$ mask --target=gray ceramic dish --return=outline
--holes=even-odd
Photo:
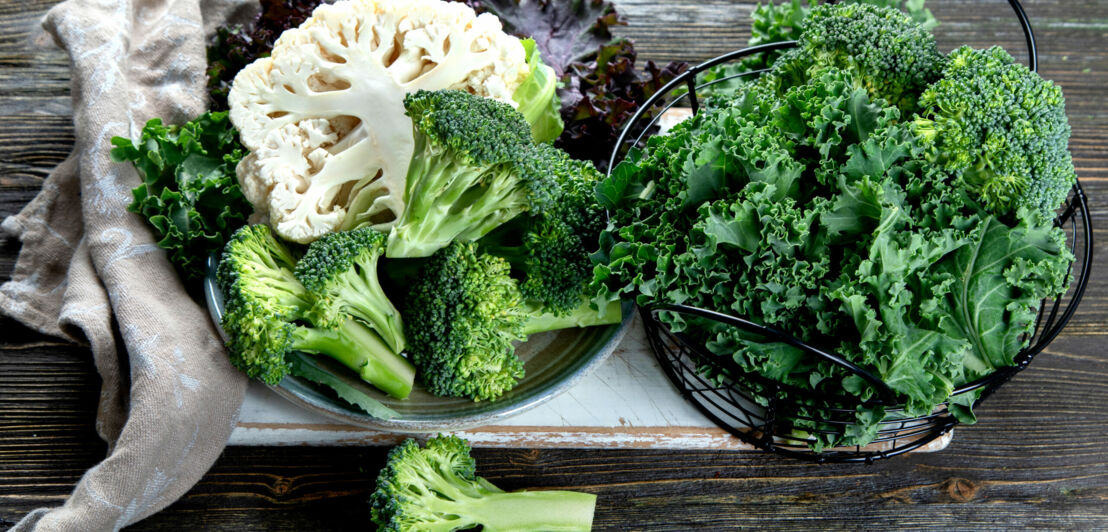
[[[394,411],[395,415],[387,419],[373,416],[323,390],[321,386],[301,378],[290,376],[271,388],[281,396],[303,408],[352,425],[395,432],[428,432],[465,429],[489,424],[517,414],[542,403],[567,390],[595,368],[613,351],[626,332],[631,320],[631,304],[625,303],[622,322],[616,325],[564,330],[534,335],[517,347],[516,353],[525,362],[526,376],[514,389],[495,401],[475,402],[463,399],[435,397],[417,385],[406,400],[397,400],[380,392],[337,364],[332,365],[345,381]],[[218,328],[223,312],[223,300],[215,279],[216,261],[214,257],[209,260],[209,274],[205,281],[204,291],[211,316]],[[321,364],[329,366],[329,361],[321,356]]]

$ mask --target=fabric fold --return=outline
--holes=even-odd
[[[88,345],[103,381],[97,414],[97,432],[110,444],[108,457],[85,474],[62,507],[33,510],[12,531],[117,530],[157,512],[179,498],[201,478],[222,451],[237,420],[247,379],[232,367],[204,306],[192,300],[142,218],[125,210],[140,179],[132,166],[110,162],[111,136],[137,138],[145,121],[156,116],[176,124],[192,118],[205,110],[205,29],[220,24],[227,15],[244,13],[243,0],[67,0],[49,11],[42,25],[70,56],[76,143],[72,155],[51,173],[38,196],[17,214],[4,221],[0,229],[23,243],[11,280],[0,286],[0,311],[38,331]]]

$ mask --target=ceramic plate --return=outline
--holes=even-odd
[[[430,432],[462,429],[491,424],[531,408],[567,390],[601,363],[615,349],[631,322],[631,304],[625,303],[622,322],[616,325],[569,329],[533,335],[517,347],[516,353],[524,361],[526,375],[515,388],[495,401],[474,402],[466,399],[436,397],[428,393],[417,384],[407,399],[398,400],[378,391],[348,370],[324,357],[317,357],[321,366],[333,368],[336,375],[393,411],[393,415],[387,418],[374,416],[336,396],[324,387],[302,378],[290,376],[271,388],[289,401],[311,411],[357,426],[399,432]],[[205,294],[212,319],[219,325],[223,310],[223,300],[215,279],[216,259],[209,260],[209,275],[205,282]]]

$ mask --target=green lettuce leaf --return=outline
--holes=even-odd
[[[201,279],[206,273],[205,261],[210,254],[221,250],[227,238],[246,221],[253,208],[243,195],[236,181],[235,169],[244,152],[226,112],[204,114],[182,126],[164,125],[160,119],[150,120],[145,126],[137,143],[122,137],[112,138],[111,160],[118,162],[131,162],[141,175],[142,183],[132,191],[134,199],[127,209],[145,217],[155,232],[159,247],[166,249],[170,260],[188,280]]]
[[[554,71],[551,67],[542,62],[541,55],[533,39],[528,38],[522,41],[531,73],[527,79],[517,88],[513,95],[513,99],[518,105],[518,109],[532,126],[532,132],[536,142],[546,142],[553,141],[562,133],[564,126],[560,113],[560,101],[557,97],[556,92],[558,81]]]

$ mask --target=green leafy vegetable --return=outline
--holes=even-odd
[[[210,254],[221,250],[228,237],[244,223],[252,209],[236,183],[235,167],[245,153],[225,112],[204,114],[182,126],[164,125],[160,119],[149,120],[136,144],[124,137],[113,137],[112,161],[132,162],[144,182],[132,191],[135,200],[127,209],[145,217],[155,231],[159,246],[168,251],[169,258],[188,280],[201,279],[206,273],[205,262]]]
[[[956,52],[945,62],[913,19],[890,8],[838,3],[814,8],[799,39],[802,51],[781,55],[768,72],[716,98],[708,109],[674,127],[668,135],[651,137],[644,150],[632,152],[597,189],[598,199],[612,214],[598,251],[591,293],[597,303],[632,295],[640,304],[681,303],[745,317],[841,355],[881,378],[906,405],[902,412],[860,405],[853,426],[839,427],[817,421],[839,404],[793,398],[775,407],[809,433],[801,434],[816,451],[835,445],[864,445],[876,438],[878,422],[928,414],[945,405],[962,421],[973,422],[974,393],[950,399],[954,389],[1011,364],[1029,339],[1041,301],[1064,294],[1073,257],[1065,247],[1065,234],[1030,200],[1012,217],[994,214],[959,172],[934,163],[936,153],[995,153],[987,139],[1022,134],[1019,124],[994,120],[990,137],[963,135],[955,128],[926,128],[906,116],[910,109],[933,105],[927,94],[943,89],[943,102],[974,102],[975,109],[938,105],[940,111],[993,116],[1012,101],[1038,102],[1042,85],[1021,71],[978,69],[968,85],[953,70],[966,52]],[[663,312],[659,317],[671,327],[749,371],[789,385],[830,394],[849,394],[864,402],[876,392],[860,378],[789,345],[722,324]],[[1034,151],[1013,143],[1010,154],[1031,156]],[[775,392],[750,384],[768,402]],[[1059,132],[1053,117],[1042,125]]]

